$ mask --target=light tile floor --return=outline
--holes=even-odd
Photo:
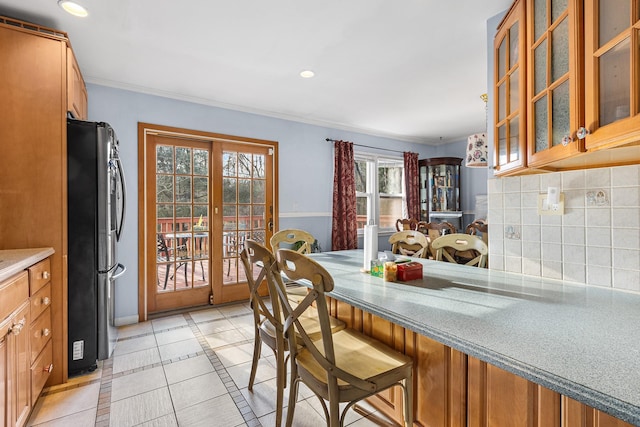
[[[244,303],[216,308],[209,308],[177,315],[173,315],[119,328],[119,340],[112,357],[102,362],[96,372],[72,378],[67,383],[46,389],[38,401],[28,422],[28,426],[76,426],[219,426],[223,427],[244,426],[260,426],[271,427],[275,425],[275,359],[270,349],[264,345],[252,393],[247,388],[253,349],[253,318],[248,303]],[[301,384],[293,426],[310,427],[326,425],[319,399]],[[394,425],[388,419],[365,403],[360,403],[356,409],[350,409],[346,424],[355,427]],[[286,406],[288,387],[285,391]]]

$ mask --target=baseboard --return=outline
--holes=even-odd
[[[114,319],[114,325],[118,327],[121,326],[134,324],[138,323],[139,320],[138,315],[131,315],[133,316],[129,316],[117,318]]]

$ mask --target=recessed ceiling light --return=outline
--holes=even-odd
[[[64,10],[72,15],[80,17],[85,17],[89,15],[87,9],[78,3],[68,0],[58,0],[58,5]]]
[[[305,70],[301,72],[300,71],[300,76],[304,78],[310,78],[314,77],[315,73],[313,71],[309,70]]]

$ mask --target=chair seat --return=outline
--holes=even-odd
[[[412,359],[374,339],[366,336],[352,329],[344,329],[332,335],[337,367],[354,376],[363,380],[374,382],[382,389],[406,377],[406,370],[412,370]],[[326,371],[316,360],[307,349],[302,348],[297,355],[298,366],[309,373],[317,382],[326,384],[327,380]],[[343,389],[354,386],[338,378],[338,386]],[[318,350],[323,353],[323,345],[321,339],[315,342]],[[350,399],[346,395],[344,401]]]

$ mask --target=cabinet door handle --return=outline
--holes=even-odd
[[[42,336],[44,337],[48,337],[51,333],[50,329],[46,328],[45,327],[42,331]]]
[[[26,322],[26,318],[22,317],[24,318],[21,320],[16,324],[14,324],[10,331],[12,333],[16,336],[19,335],[24,326]]]
[[[50,276],[49,272],[47,271],[43,271],[42,274],[42,278],[46,280],[48,280]]]
[[[50,304],[51,301],[49,297],[43,297],[41,301],[42,305],[46,306]]]
[[[47,366],[43,367],[43,372],[51,373],[53,370],[53,365],[52,363]]]

